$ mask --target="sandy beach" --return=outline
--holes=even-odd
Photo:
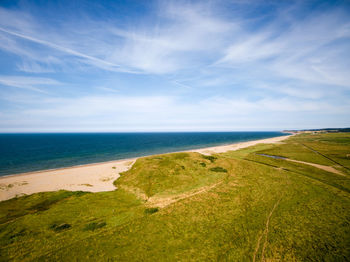
[[[83,191],[94,192],[111,191],[116,189],[112,182],[119,177],[119,173],[126,171],[133,165],[137,158],[126,159],[86,165],[50,170],[41,171],[0,177],[0,201],[6,200],[18,196],[31,194],[39,192],[54,191],[62,189],[72,191]],[[262,143],[276,143],[284,140],[290,136],[283,136],[271,138],[251,141],[219,146],[190,150],[185,152],[196,152],[208,155],[215,153],[221,153],[240,149]]]

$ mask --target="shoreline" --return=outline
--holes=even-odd
[[[119,173],[127,171],[138,158],[153,156],[153,155],[147,155],[145,156],[92,163],[59,168],[35,171],[6,175],[0,177],[0,201],[2,201],[13,198],[17,196],[26,195],[41,192],[55,191],[59,190],[95,192],[110,191],[117,189],[112,182],[119,178]],[[276,137],[248,141],[209,147],[172,152],[157,154],[153,154],[156,155],[184,152],[195,152],[207,155],[232,151],[262,143],[278,143],[288,138],[293,135],[285,135]]]
[[[114,163],[120,161],[127,161],[127,160],[131,161],[135,160],[139,158],[152,156],[165,154],[185,152],[197,152],[203,154],[208,154],[210,150],[211,153],[222,153],[217,151],[219,148],[228,147],[234,147],[238,145],[242,145],[246,143],[255,142],[261,141],[262,144],[264,140],[269,140],[277,138],[284,138],[292,136],[294,134],[283,132],[280,133],[289,134],[275,137],[259,139],[255,140],[249,140],[240,142],[232,143],[227,143],[219,145],[213,146],[194,148],[186,150],[174,151],[154,154],[144,155],[128,158],[117,159],[105,161],[96,162],[84,164],[79,164],[70,166],[53,168],[31,171],[4,175],[0,176],[0,185],[2,179],[15,176],[22,176],[34,174],[47,172],[54,171],[77,168],[81,167],[98,165],[108,163]],[[244,147],[242,147],[232,150],[237,150]],[[204,151],[208,151],[207,153]],[[227,151],[221,151],[226,152]]]
[[[138,157],[121,159],[113,160],[84,164],[75,165],[71,166],[63,167],[48,169],[39,170],[20,173],[11,174],[0,176],[0,185],[1,183],[1,179],[11,177],[17,177],[36,174],[54,171],[59,171],[68,169],[72,169],[76,168],[92,166],[103,164],[112,163],[116,163],[119,161],[133,161],[139,158],[144,157],[151,156],[153,155],[148,155],[146,156],[142,156]]]

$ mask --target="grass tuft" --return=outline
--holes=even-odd
[[[57,224],[55,223],[51,225],[50,228],[51,229],[57,232],[61,232],[61,231],[71,228],[71,225],[67,223],[63,223]]]
[[[93,222],[88,224],[84,227],[84,231],[93,231],[97,229],[99,229],[106,226],[107,225],[106,222]]]

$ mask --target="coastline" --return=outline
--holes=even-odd
[[[97,192],[108,191],[112,191],[116,189],[112,182],[119,178],[119,173],[127,171],[138,158],[147,157],[146,155],[140,157],[103,162],[80,165],[55,169],[44,170],[25,173],[15,174],[0,177],[0,201],[2,201],[13,198],[17,196],[26,195],[41,192],[55,191],[60,190]],[[232,151],[262,143],[278,143],[288,138],[293,135],[287,135],[270,138],[255,140],[224,145],[187,150],[177,152],[195,152],[207,155]]]

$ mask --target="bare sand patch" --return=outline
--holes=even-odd
[[[18,195],[31,194],[39,192],[56,191],[62,189],[72,191],[85,191],[92,192],[111,191],[116,189],[113,183],[119,176],[120,173],[128,170],[136,159],[128,159],[126,160],[121,160],[95,164],[52,170],[0,177],[0,201],[12,198]]]

